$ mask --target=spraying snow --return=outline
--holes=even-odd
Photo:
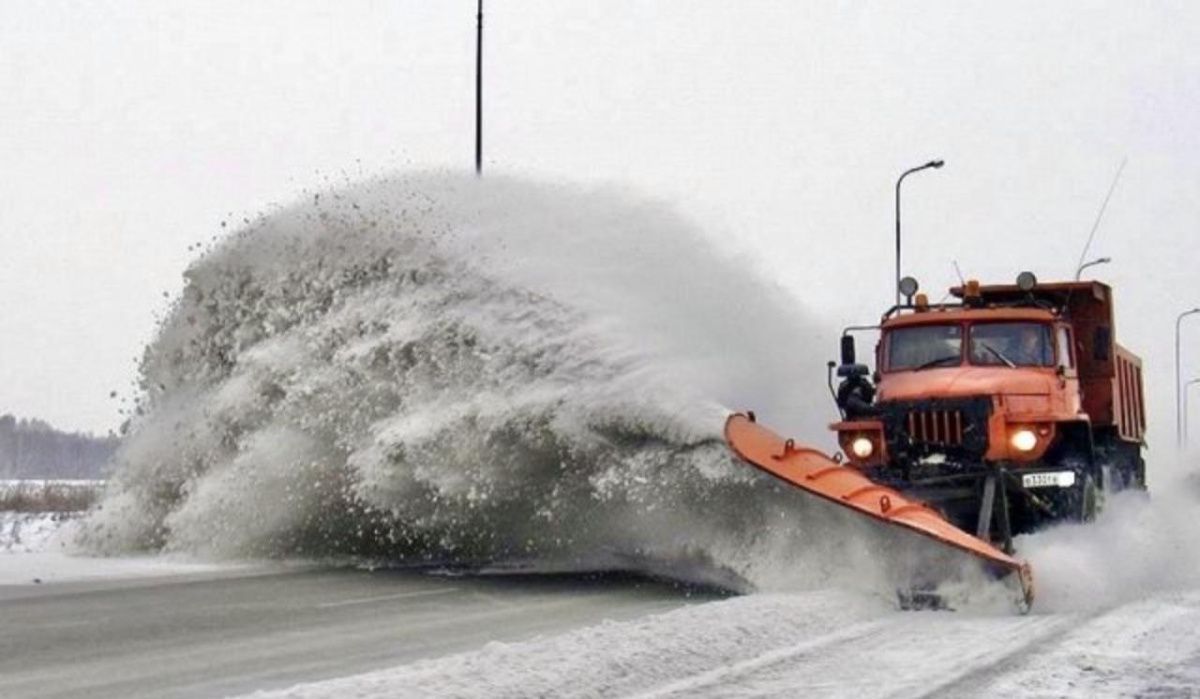
[[[401,561],[532,563],[543,567],[678,566],[684,561],[765,585],[783,565],[794,584],[798,559],[817,580],[830,574],[812,541],[828,514],[796,506],[795,496],[733,460],[719,434],[729,409],[752,407],[799,434],[817,434],[826,411],[822,373],[805,321],[788,296],[717,251],[698,231],[663,205],[614,190],[537,185],[513,179],[423,175],[373,181],[310,199],[249,224],[189,268],[184,291],[142,361],[142,404],[117,457],[109,492],[80,539],[93,552],[158,549],[222,557],[363,554]]]
[[[1200,549],[1195,546],[1200,499],[1191,465],[1196,459],[1182,458],[1175,461],[1165,458],[1151,461],[1148,470],[1149,493],[1131,490],[1108,496],[1105,508],[1092,524],[1066,524],[1019,538],[1015,546],[1029,559],[1037,572],[1039,591],[1038,609],[1049,611],[1094,609],[1138,600],[1163,591],[1195,589],[1200,583]]]
[[[834,584],[890,592],[889,581],[937,566],[929,551],[907,548],[837,508],[792,492],[733,459],[719,434],[727,410],[754,407],[784,430],[808,439],[823,432],[827,408],[820,359],[808,322],[785,293],[756,277],[745,262],[729,258],[666,206],[619,191],[431,174],[378,180],[325,193],[250,223],[190,267],[183,292],[142,361],[142,401],[103,504],[82,530],[79,540],[91,551],[161,550],[224,557],[364,555],[388,561],[517,566],[539,569],[625,568],[774,589]],[[1127,599],[1142,587],[1192,581],[1200,567],[1178,521],[1189,518],[1195,501],[1158,486],[1154,507],[1130,494],[1112,498],[1108,512],[1092,527],[1065,526],[1024,538],[1017,546],[1035,565],[1042,609]]]

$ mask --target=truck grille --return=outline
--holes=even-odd
[[[945,446],[961,446],[963,442],[964,420],[960,410],[927,410],[909,412],[907,418],[907,433],[914,442],[922,442],[927,444]]]
[[[879,404],[880,415],[884,424],[885,436],[889,452],[896,458],[940,452],[963,457],[982,457],[988,446],[987,425],[992,406],[990,397],[978,397],[931,399],[915,401],[886,402]]]

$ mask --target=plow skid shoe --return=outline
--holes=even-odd
[[[907,611],[933,610],[938,611],[954,611],[949,599],[933,590],[909,589],[897,590],[898,603],[901,609]]]
[[[948,553],[963,554],[990,578],[998,580],[1011,590],[1014,605],[1020,612],[1028,611],[1034,597],[1032,573],[1028,564],[1009,555],[992,545],[952,525],[933,509],[894,490],[874,483],[855,468],[845,466],[817,450],[798,445],[757,424],[749,415],[733,414],[726,421],[725,436],[730,448],[742,459],[788,484],[861,515],[890,530],[898,529],[918,535],[926,543],[915,546],[898,546],[895,551],[922,551],[914,554],[900,553],[908,566],[917,565],[904,575],[911,578],[914,589],[921,591],[910,607],[954,607],[932,600],[933,589],[953,575],[951,570],[959,567]]]

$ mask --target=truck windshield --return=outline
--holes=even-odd
[[[888,370],[893,371],[929,368],[939,366],[953,366],[961,363],[962,341],[962,326],[956,325],[927,325],[894,329],[888,333]]]
[[[1036,366],[1054,366],[1054,357],[1050,327],[1042,323],[1028,322],[977,323],[971,326],[970,351],[971,363],[979,365]]]

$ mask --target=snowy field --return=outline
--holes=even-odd
[[[100,558],[78,555],[71,542],[74,528],[77,524],[79,513],[32,513],[0,512],[0,587],[34,585],[109,579],[130,579],[206,572],[228,569],[230,565],[198,562],[184,559],[158,556],[135,556]]]

